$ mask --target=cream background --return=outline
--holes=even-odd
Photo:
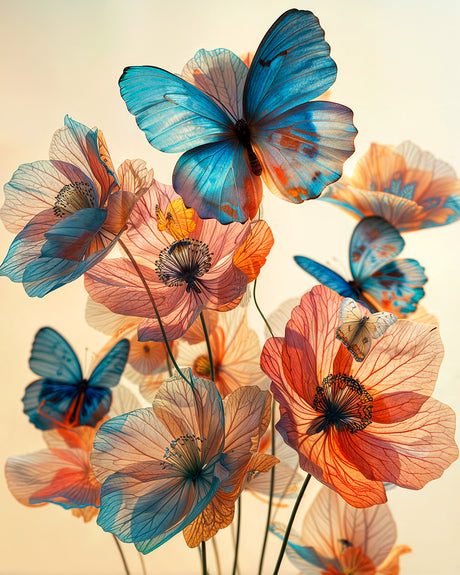
[[[67,113],[80,122],[103,129],[115,165],[127,158],[142,157],[155,171],[158,180],[169,183],[177,156],[163,154],[150,147],[118,93],[117,81],[124,66],[150,64],[178,72],[198,48],[227,47],[237,53],[256,49],[266,30],[283,11],[292,7],[291,1],[235,0],[231,2],[155,0],[114,1],[0,1],[1,94],[0,182],[6,183],[19,164],[47,158],[50,139]],[[331,99],[352,107],[359,132],[356,142],[357,151],[346,166],[347,173],[372,141],[396,145],[409,138],[460,170],[459,58],[459,6],[456,0],[427,1],[314,0],[298,2],[296,8],[312,10],[319,17],[339,69]],[[22,413],[21,399],[25,386],[35,378],[26,366],[34,333],[47,324],[64,333],[86,365],[105,338],[87,326],[84,319],[85,294],[81,279],[41,299],[28,299],[21,286],[1,277],[0,288],[2,391],[0,406],[1,466],[9,455],[28,453],[43,448],[41,437]],[[93,522],[87,525],[56,505],[30,509],[19,504],[11,495],[1,477],[0,574],[5,575],[116,575],[124,572],[112,540]],[[298,206],[267,196],[263,209],[277,242],[260,277],[258,290],[261,307],[269,313],[283,300],[304,293],[314,282],[293,263],[292,256],[303,253],[348,274],[348,239],[356,221],[332,206],[319,201]],[[412,546],[413,554],[401,558],[404,575],[459,574],[460,560],[458,551],[460,467],[457,462],[439,479],[418,492],[393,489],[388,498],[398,527],[398,542]],[[458,344],[460,274],[458,254],[460,223],[448,227],[407,234],[403,257],[415,257],[425,266],[430,280],[426,287],[425,307],[439,317],[446,355],[434,396],[458,410],[460,406]],[[180,534],[145,558],[149,575],[200,573],[197,551],[187,549]],[[266,508],[249,495],[244,498],[241,564],[243,573],[255,574],[261,534]],[[271,536],[265,573],[271,573],[279,543]],[[1,258],[5,255],[12,236],[2,228],[0,232]],[[218,537],[222,553],[231,549],[229,529]],[[126,546],[133,575],[141,572],[136,554]],[[286,559],[281,572],[297,573]],[[260,321],[254,313],[252,324],[262,332]],[[311,500],[314,487],[305,497],[304,506]]]

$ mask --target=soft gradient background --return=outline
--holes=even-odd
[[[172,0],[96,1],[0,1],[1,94],[0,182],[6,183],[19,164],[48,158],[48,148],[53,131],[62,126],[65,113],[87,125],[102,128],[116,166],[126,158],[144,158],[162,182],[169,182],[177,156],[165,155],[151,148],[119,95],[117,81],[124,66],[150,64],[178,72],[198,48],[226,47],[238,53],[256,49],[268,27],[293,3],[284,1],[250,0],[181,2]],[[356,142],[357,151],[345,167],[348,172],[372,141],[396,145],[408,138],[460,170],[460,128],[459,97],[460,10],[458,0],[385,0],[313,0],[297,3],[296,8],[312,10],[319,17],[339,69],[331,99],[352,107],[359,132]],[[35,331],[48,324],[65,334],[85,364],[106,340],[86,325],[84,317],[85,293],[81,280],[46,296],[43,300],[27,298],[21,286],[1,277],[0,322],[2,385],[0,408],[1,466],[9,455],[26,453],[43,448],[41,436],[22,413],[21,399],[25,386],[35,378],[26,365]],[[5,575],[116,575],[124,572],[111,536],[101,531],[95,523],[85,524],[57,506],[23,507],[10,495],[3,477],[1,481],[0,574]],[[269,313],[287,298],[302,294],[315,283],[293,263],[292,256],[301,253],[333,266],[348,275],[348,240],[356,221],[329,204],[318,201],[295,205],[267,196],[263,208],[277,241],[259,281],[260,306]],[[401,559],[404,575],[454,575],[460,572],[459,536],[460,468],[457,462],[442,477],[418,492],[394,489],[388,496],[398,528],[398,543],[411,545],[414,553]],[[458,411],[460,404],[460,378],[458,329],[460,320],[459,223],[450,226],[406,235],[405,257],[420,259],[430,279],[426,287],[425,307],[439,317],[446,353],[435,395]],[[200,573],[197,550],[189,550],[180,535],[145,558],[149,575]],[[242,573],[255,574],[266,507],[249,495],[243,500]],[[271,574],[280,542],[271,536],[265,571]],[[227,558],[231,547],[230,528],[219,537],[221,551]],[[141,572],[136,553],[126,546],[133,575]],[[5,254],[13,236],[0,229],[1,257]],[[296,569],[286,560],[282,573],[296,573]],[[253,325],[263,334],[260,320],[252,314]],[[313,486],[304,501],[306,508],[317,486]]]

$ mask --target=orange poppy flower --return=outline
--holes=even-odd
[[[410,141],[406,141],[396,147],[381,145],[373,143],[367,152],[357,163],[352,177],[343,177],[324,192],[320,199],[326,200],[337,205],[358,219],[370,216],[381,216],[400,231],[404,232],[448,224],[460,219],[460,180],[450,165],[434,157],[430,152],[424,151]]]
[[[417,490],[439,476],[459,455],[454,439],[455,414],[449,407],[431,398],[443,354],[443,348],[437,327],[398,319],[376,342],[363,362],[357,363],[336,337],[336,330],[339,325],[339,311],[343,298],[326,286],[316,286],[302,298],[300,305],[295,308],[286,326],[285,337],[270,338],[262,350],[261,367],[272,380],[271,390],[279,403],[281,418],[276,427],[286,442],[299,452],[300,466],[323,483],[333,487],[347,502],[357,507],[365,507],[387,501],[383,481]],[[367,309],[360,305],[362,315],[369,315]]]

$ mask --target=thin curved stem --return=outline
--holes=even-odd
[[[146,567],[145,566],[144,557],[142,553],[141,552],[137,552],[139,553],[139,557],[142,569],[142,571],[143,575],[147,575]]]
[[[275,470],[275,466],[273,466],[270,471],[270,487],[269,494],[268,511],[266,524],[260,560],[258,574],[261,575],[262,573],[264,558],[268,536],[271,517],[271,511],[272,507],[274,486]],[[272,397],[271,422],[271,454],[275,457],[275,403]],[[254,281],[253,292],[253,296],[255,305],[268,330],[273,338],[274,334],[268,321],[262,311],[257,301],[256,293],[257,277]]]
[[[267,328],[269,332],[272,337],[275,337],[270,325],[269,324],[266,318],[258,304],[256,296],[256,293],[257,277],[254,281],[253,289],[253,293],[254,303],[257,309]]]
[[[202,311],[200,314],[201,323],[203,328],[208,354],[208,356],[210,364],[210,368],[211,378],[214,383],[215,381],[215,373],[212,352],[210,342],[206,325],[203,313]]]
[[[212,541],[213,548],[216,561],[216,563],[218,575],[222,575],[221,565],[219,552],[216,537],[213,537],[211,541]]]
[[[169,356],[175,368],[181,376],[185,381],[192,385],[190,381],[186,378],[176,362],[171,350],[163,325],[162,321],[152,294],[150,288],[147,283],[137,263],[129,250],[122,240],[118,240],[119,244],[125,252],[131,262],[137,273],[146,291],[151,303],[157,319],[166,347]]]
[[[202,564],[202,573],[203,575],[207,575],[207,569],[206,552],[206,548],[205,541],[202,541],[201,547],[202,553],[201,552]]]
[[[241,494],[237,502],[237,529],[235,547],[234,561],[233,566],[232,575],[236,574],[238,563],[238,556],[240,536],[241,516]]]
[[[268,536],[269,529],[271,518],[271,513],[273,498],[274,487],[275,471],[275,466],[273,466],[270,471],[270,487],[269,492],[268,511],[266,524],[260,559],[258,575],[261,575],[262,573],[264,558]],[[275,403],[272,397],[271,414],[271,453],[274,457],[275,453],[275,429],[274,425],[275,407]]]
[[[120,554],[124,567],[126,574],[126,575],[130,575],[130,573],[124,554],[120,544],[117,537],[113,534],[112,533],[115,542]]]
[[[311,478],[310,474],[308,473],[300,490],[292,511],[289,521],[287,525],[285,534],[280,551],[273,575],[277,575],[281,564],[288,541],[294,519],[301,501],[301,500]]]

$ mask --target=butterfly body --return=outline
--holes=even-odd
[[[128,108],[152,145],[164,152],[183,152],[173,172],[173,185],[188,207],[193,207],[202,218],[216,218],[223,224],[255,217],[262,197],[262,179],[273,193],[295,204],[318,196],[326,185],[340,178],[343,162],[353,153],[356,130],[352,122],[352,112],[346,107],[329,102],[310,101],[327,90],[335,80],[337,70],[318,20],[311,12],[291,10],[282,15],[266,33],[249,67],[236,54],[224,49],[210,51],[200,50],[185,67],[181,77],[155,67],[127,67],[120,79],[120,90]]]
[[[46,326],[36,334],[29,362],[30,368],[42,378],[31,383],[27,388],[23,398],[24,410],[34,425],[40,429],[50,429],[56,427],[75,427],[81,425],[94,426],[109,410],[112,398],[111,388],[118,383],[126,363],[129,351],[129,343],[127,339],[119,341],[96,366],[89,378],[84,378],[77,356],[66,340],[58,332]]]
[[[319,281],[337,292],[344,297],[350,297],[361,302],[372,311],[382,310],[393,313],[400,318],[416,310],[417,304],[424,294],[423,286],[427,281],[423,267],[414,259],[394,259],[404,248],[404,240],[396,229],[382,218],[376,217],[366,217],[357,225],[350,240],[349,259],[353,280],[348,281],[330,268],[303,256],[294,256],[296,263]]]
[[[369,316],[363,315],[357,303],[351,298],[345,298],[342,303],[340,308],[339,317],[341,324],[336,331],[336,336],[345,346],[357,362],[363,361],[371,349],[372,339],[378,339],[398,319],[395,315],[390,313],[384,312],[375,313]]]

